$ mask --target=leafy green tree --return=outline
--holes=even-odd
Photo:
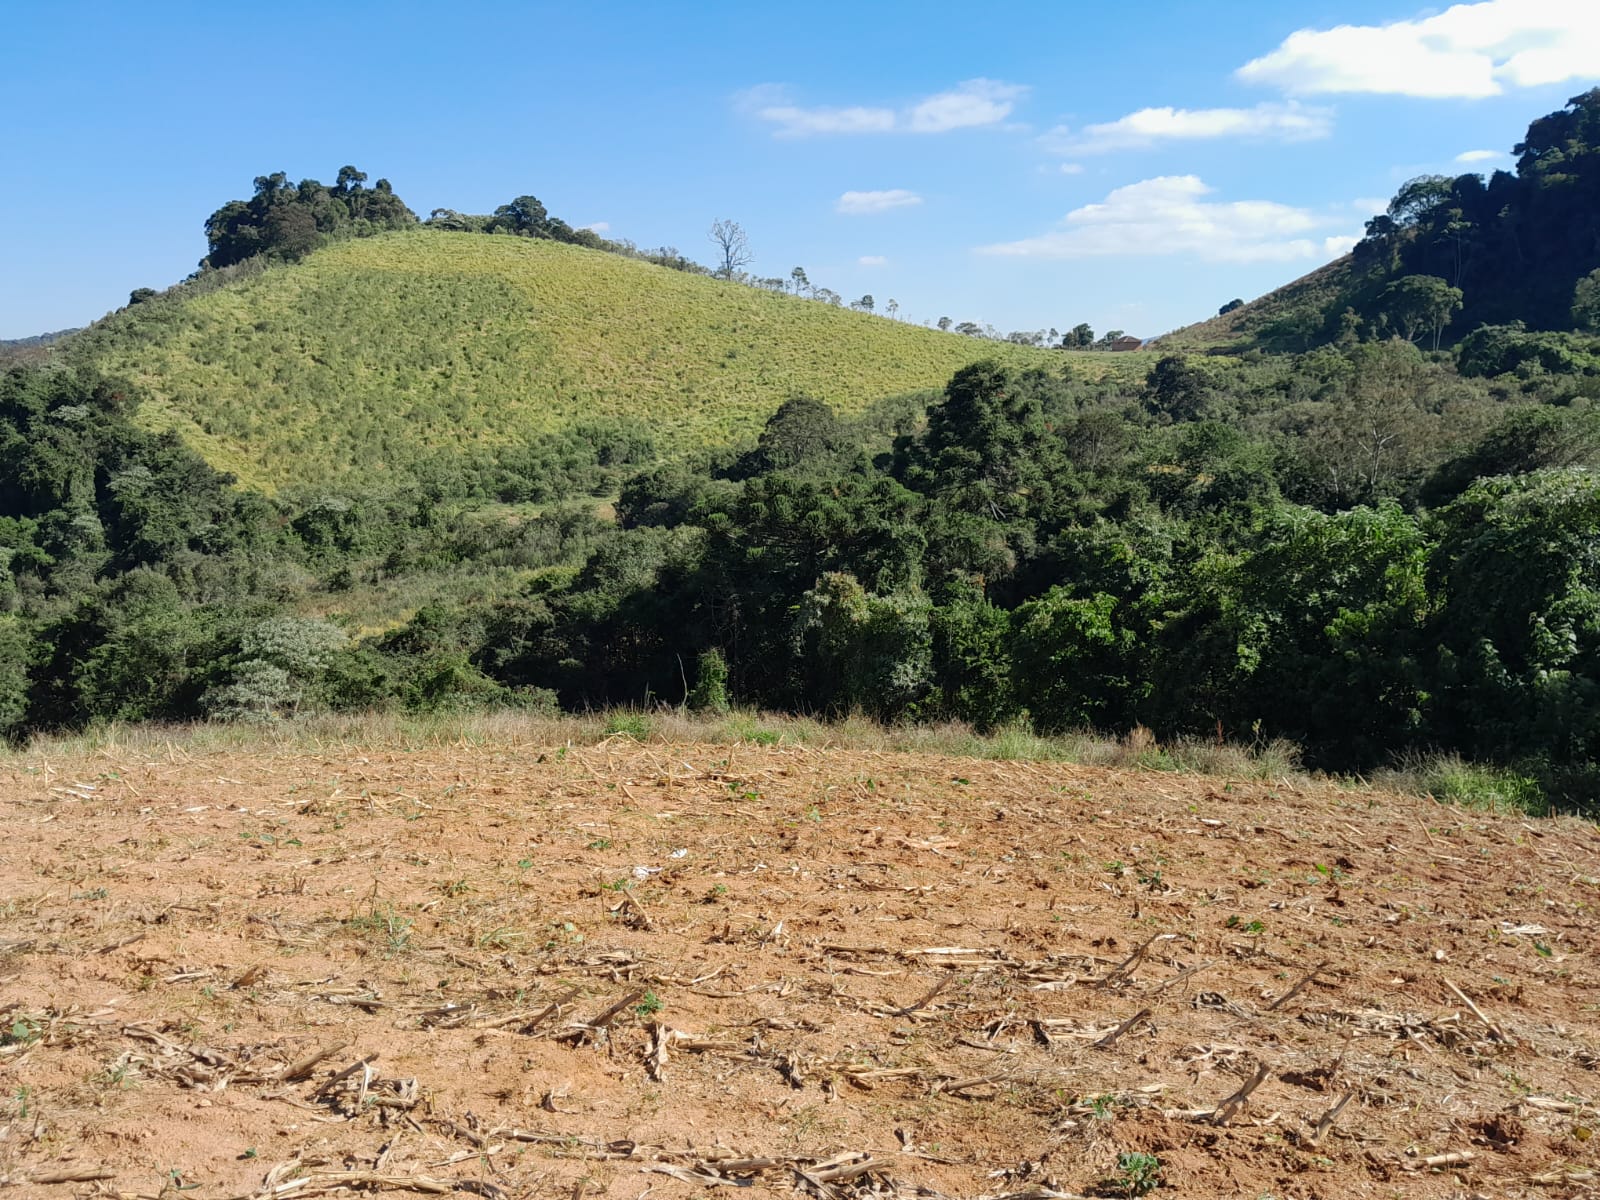
[[[1017,717],[1017,707],[1012,685],[1008,612],[969,589],[934,609],[930,615],[932,693],[926,707],[929,716],[942,716],[968,722],[983,730],[1001,726]]]
[[[549,215],[544,205],[535,196],[523,195],[496,209],[491,220],[491,232],[501,230],[525,237],[548,237]]]
[[[30,724],[48,727],[68,727],[93,719],[128,721],[185,719],[197,715],[200,697],[207,684],[206,672],[221,659],[228,632],[217,623],[222,612],[189,609],[171,579],[145,568],[117,577],[83,600],[68,614],[41,630],[41,641],[49,648],[36,671],[30,698]]]
[[[366,234],[413,225],[417,218],[393,192],[388,180],[379,179],[371,190],[362,186],[367,176],[350,165],[340,169],[336,185],[330,188],[311,178],[292,186],[283,171],[256,177],[251,199],[229,201],[212,213],[204,224],[209,250],[201,268],[220,268],[234,265],[261,254],[292,260],[303,257],[330,236]]]
[[[1093,330],[1088,323],[1079,323],[1064,335],[1061,343],[1064,348],[1071,349],[1087,350],[1093,347],[1096,341]]]
[[[1394,341],[1356,345],[1343,353],[1325,391],[1326,399],[1305,415],[1295,452],[1299,467],[1284,489],[1293,498],[1329,510],[1405,496],[1421,483],[1430,469],[1448,455],[1455,432],[1445,421],[1441,380],[1414,346]]]
[[[837,713],[860,711],[886,719],[898,719],[926,696],[933,678],[928,600],[917,592],[881,596],[868,592],[854,576],[840,571],[822,575],[801,598],[791,636],[807,679],[806,694],[812,705]]]
[[[1411,179],[1400,187],[1388,206],[1387,215],[1394,224],[1402,228],[1414,226],[1451,198],[1453,181],[1450,176],[1426,175]]]
[[[27,714],[31,667],[36,643],[23,619],[14,615],[0,613],[0,741],[21,731]]]
[[[625,529],[648,525],[670,528],[693,522],[703,505],[714,504],[718,497],[725,497],[730,485],[709,478],[704,470],[679,461],[673,461],[629,477],[622,487],[615,508],[618,524]]]
[[[1058,587],[1018,607],[1012,614],[1011,651],[1013,683],[1017,697],[1041,732],[1057,733],[1075,729],[1114,726],[1127,721],[1138,698],[1135,633],[1116,622],[1117,598],[1101,592],[1081,599],[1064,587]]]
[[[265,242],[274,254],[289,261],[296,261],[315,249],[321,240],[313,211],[306,206],[285,204],[273,206],[267,215],[265,223]]]
[[[744,477],[807,466],[815,469],[822,466],[848,446],[848,438],[844,426],[827,403],[799,392],[786,399],[764,426],[755,451],[741,459],[736,473]]]
[[[1199,421],[1204,414],[1210,398],[1209,378],[1183,355],[1164,355],[1145,378],[1143,397],[1146,409],[1159,420],[1167,422]]]
[[[1572,320],[1579,329],[1594,332],[1600,332],[1600,267],[1579,279],[1574,290],[1572,308]]]
[[[1151,719],[1161,725],[1203,732],[1220,725],[1236,734],[1253,729],[1306,744],[1317,764],[1343,770],[1371,767],[1396,745],[1420,736],[1427,693],[1419,653],[1432,604],[1426,583],[1428,543],[1414,519],[1392,505],[1327,515],[1285,505],[1267,513],[1251,547],[1236,554],[1207,553],[1164,587],[1157,604],[1162,616],[1153,640]]]
[[[1541,469],[1600,466],[1600,411],[1592,408],[1554,408],[1541,405],[1512,408],[1476,443],[1440,465],[1431,475],[1421,493],[1422,502],[1433,508],[1449,503],[1480,478],[1528,474]]]
[[[1600,586],[1594,565],[1600,561],[1600,480],[1584,470],[1546,470],[1523,476],[1482,479],[1439,515],[1439,545],[1433,559],[1432,578],[1445,603],[1434,629],[1440,651],[1435,706],[1435,734],[1443,744],[1473,747],[1504,762],[1542,760],[1548,773],[1565,774],[1570,800],[1591,804],[1600,797]]]
[[[1433,276],[1414,275],[1405,277],[1389,285],[1382,295],[1383,310],[1401,330],[1406,340],[1414,342],[1425,332],[1432,332],[1433,348],[1437,351],[1443,330],[1463,305],[1462,290],[1449,285],[1444,279]]]

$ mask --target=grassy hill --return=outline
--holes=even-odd
[[[138,419],[151,428],[177,430],[214,464],[265,490],[410,471],[418,461],[484,461],[576,425],[645,428],[661,454],[750,440],[785,397],[799,390],[820,397],[848,416],[885,397],[943,385],[957,368],[983,357],[1058,370],[1070,360],[1064,353],[980,341],[672,270],[602,252],[530,239],[419,230],[333,244],[295,265],[246,264],[116,313],[79,338],[72,352],[136,384],[146,397]],[[1073,355],[1071,369],[1087,374],[1143,371],[1148,355]]]
[[[1237,353],[1254,348],[1274,350],[1301,350],[1319,339],[1325,328],[1326,316],[1351,283],[1352,261],[1347,255],[1321,267],[1230,312],[1179,329],[1153,340],[1154,349],[1165,352]]]

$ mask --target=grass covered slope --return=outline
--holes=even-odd
[[[1229,312],[1184,327],[1155,339],[1153,348],[1167,353],[1188,352],[1236,353],[1255,348],[1296,351],[1307,349],[1324,330],[1327,313],[1352,282],[1353,268],[1350,256],[1344,256]]]
[[[943,385],[955,370],[982,357],[1059,370],[1064,353],[979,341],[548,241],[421,230],[337,243],[295,265],[255,267],[220,285],[188,286],[110,317],[82,341],[79,351],[146,393],[139,420],[153,428],[174,428],[213,463],[264,489],[327,483],[374,471],[407,473],[422,461],[472,460],[506,454],[542,435],[582,424],[644,425],[663,454],[751,439],[785,397],[800,390],[826,400],[847,417],[883,397]],[[1104,371],[1108,357],[1093,356],[1078,369]]]

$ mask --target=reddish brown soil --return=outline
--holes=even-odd
[[[1562,1196],[1586,1194],[1595,1175],[1600,1030],[1592,907],[1600,891],[1600,833],[1585,823],[1486,817],[1397,796],[1058,766],[800,748],[612,745],[543,753],[479,748],[316,757],[273,751],[144,761],[133,755],[0,768],[0,1035],[0,1174],[18,1196],[305,1197],[364,1187],[500,1196],[691,1197],[728,1182],[834,1200],[872,1195],[1033,1196],[1132,1194],[1119,1154],[1159,1159],[1159,1197]]]

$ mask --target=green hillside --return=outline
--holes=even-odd
[[[542,436],[581,427],[652,442],[657,455],[751,440],[783,399],[797,391],[816,395],[849,417],[884,397],[943,386],[956,369],[983,357],[1060,371],[1066,353],[971,339],[551,241],[417,229],[331,244],[296,264],[247,263],[123,310],[80,338],[73,352],[136,384],[144,398],[137,419],[149,429],[175,429],[212,463],[265,490],[415,472],[421,463],[446,472],[519,455]],[[1147,369],[1147,356],[1073,356],[1073,369],[1085,374]]]
[[[1353,271],[1351,258],[1347,255],[1237,308],[1166,334],[1152,342],[1155,349],[1165,352],[1237,353],[1253,348],[1298,351],[1321,339],[1328,314],[1350,283]]]
[[[1480,345],[1468,354],[1481,374],[1513,370],[1519,360],[1592,354],[1591,342],[1544,337],[1525,340],[1523,333],[1587,336],[1600,333],[1600,87],[1571,98],[1564,108],[1532,121],[1523,140],[1512,148],[1516,171],[1418,176],[1400,186],[1384,213],[1374,216],[1349,255],[1243,307],[1159,339],[1166,349],[1295,351],[1330,342],[1398,337],[1436,349],[1470,338],[1487,325],[1499,347],[1486,358]]]

